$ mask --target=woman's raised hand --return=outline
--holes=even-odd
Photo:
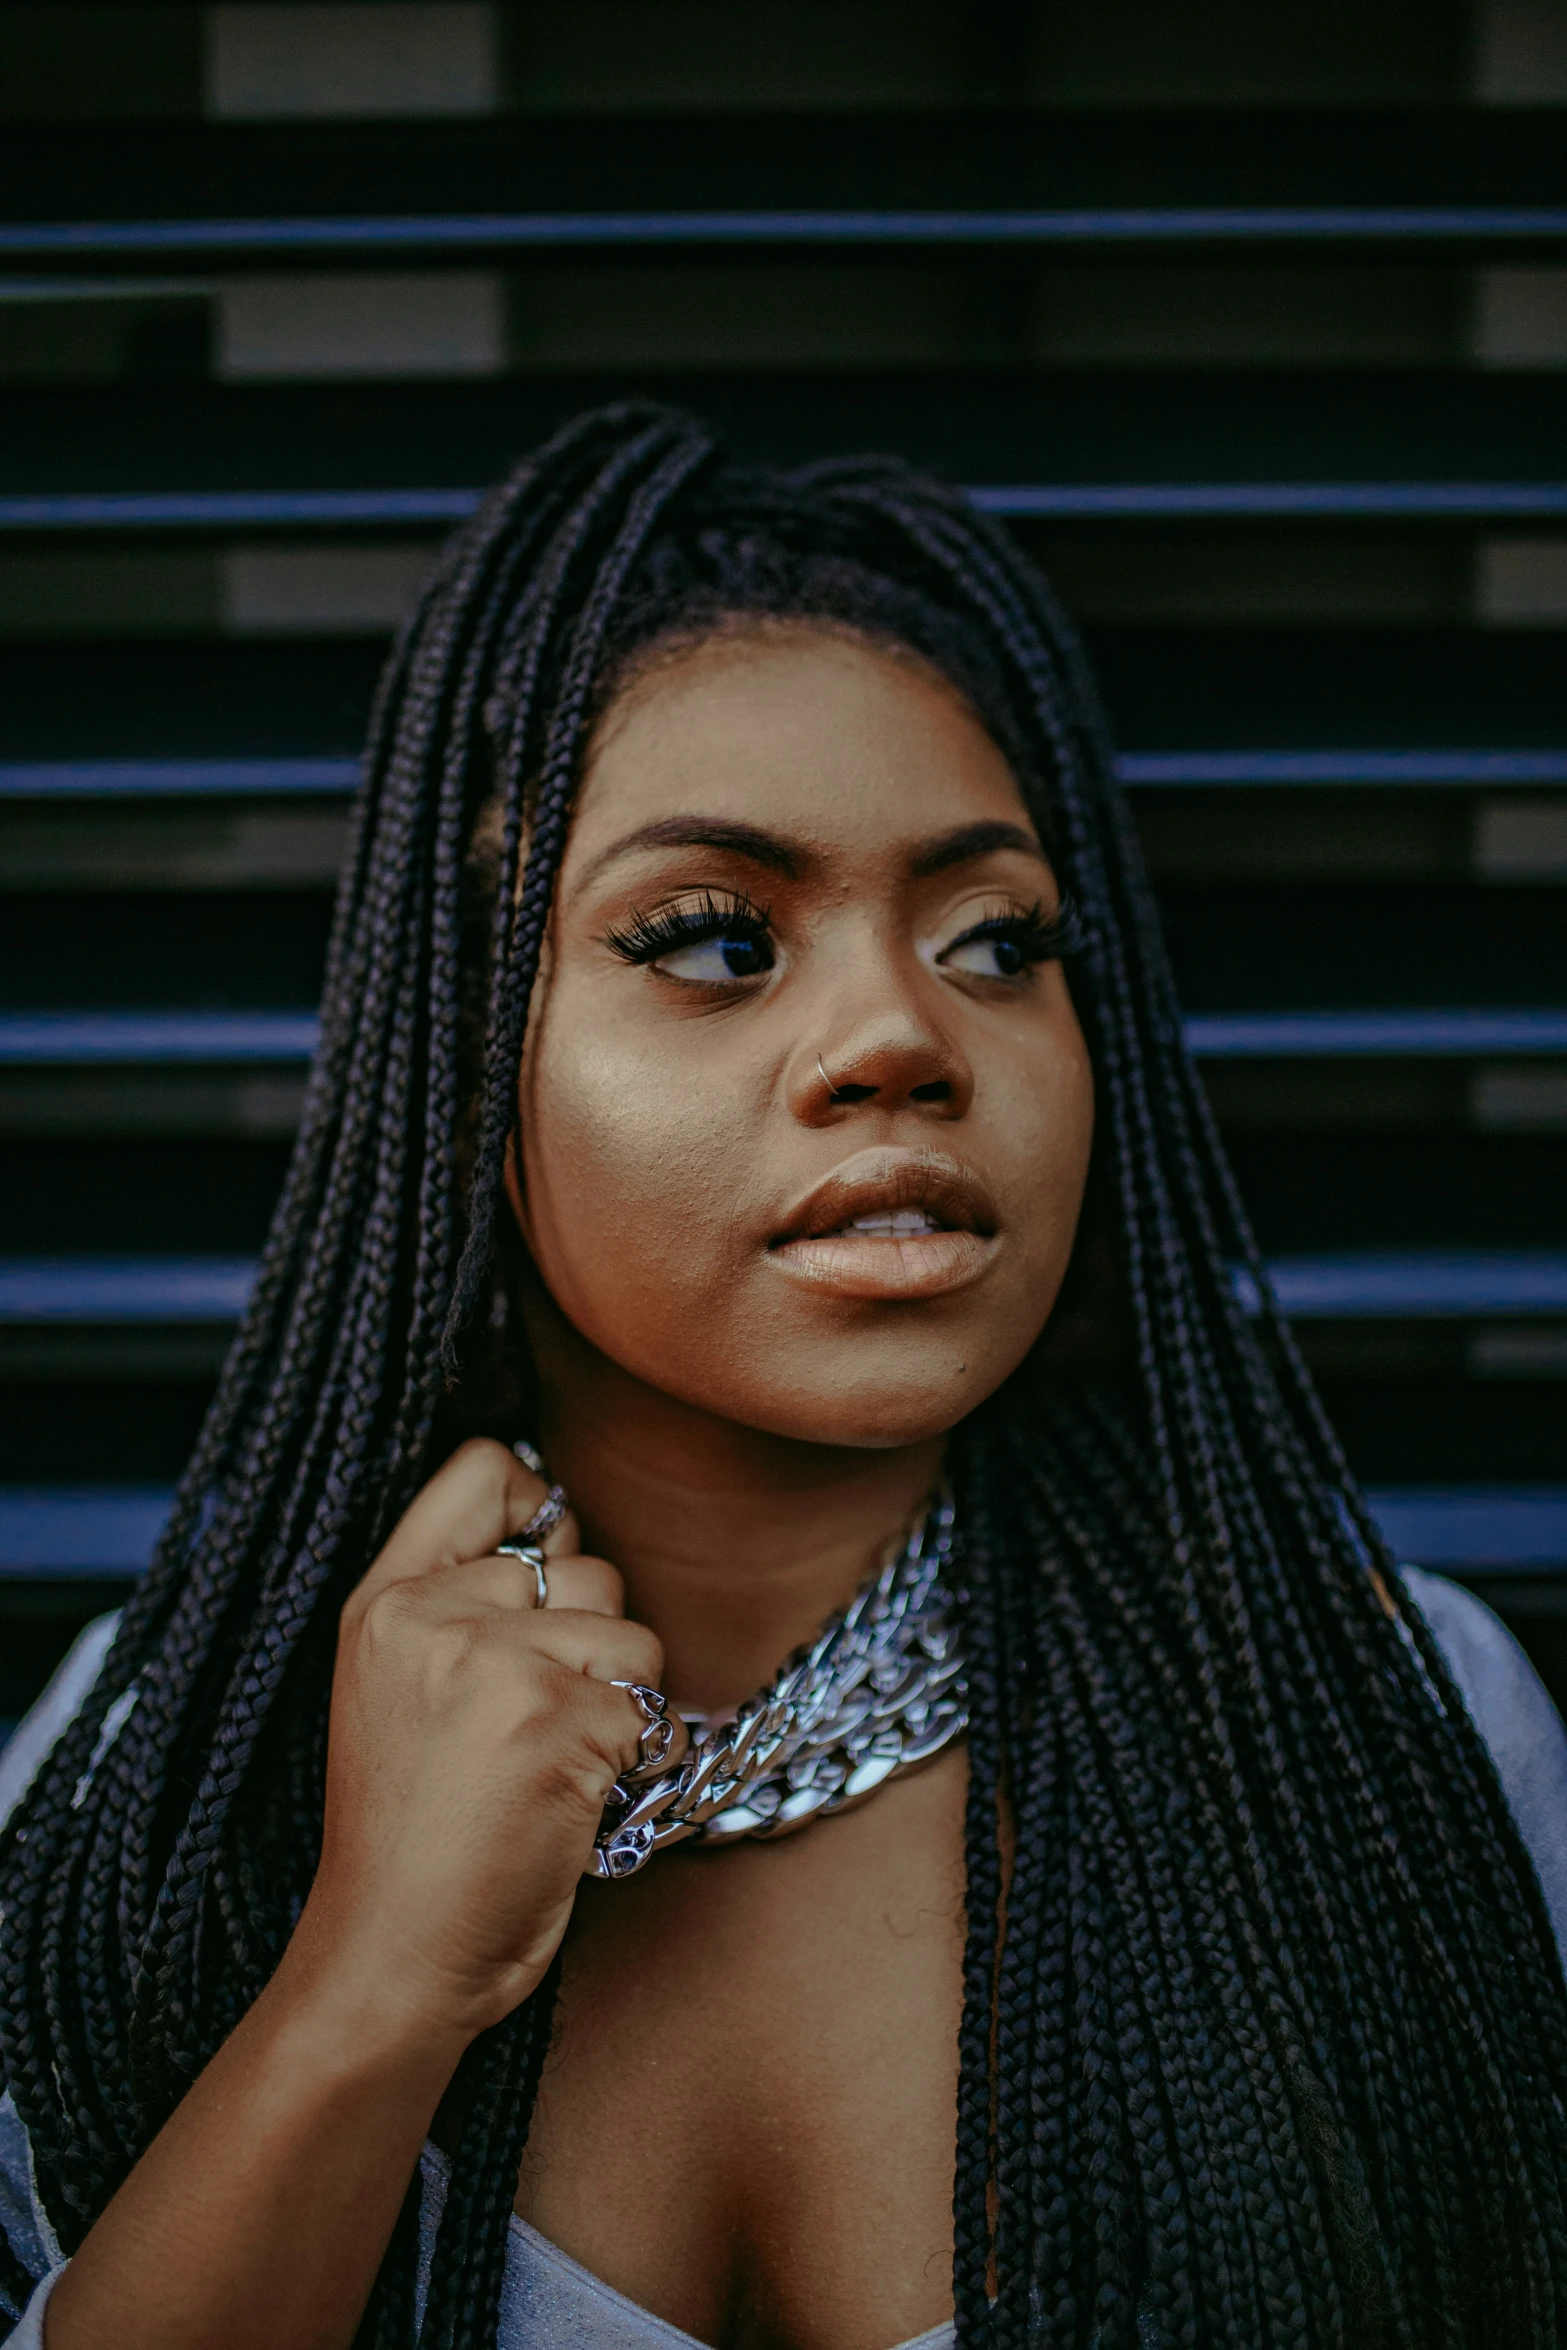
[[[197,2079],[87,2235],[57,2286],[46,2317],[50,2350],[344,2349],[353,2339],[432,2117],[466,2044],[531,1992],[561,1939],[610,1786],[636,1759],[645,1717],[619,1681],[659,1682],[663,1653],[653,1633],[624,1619],[620,1578],[606,1562],[582,1556],[570,1515],[546,1541],[548,1605],[540,1611],[533,1567],[495,1549],[524,1528],[545,1494],[542,1482],[499,1443],[465,1444],[419,1495],[343,1611],[330,1715],[324,1848],[311,1896],[274,1976]]]
[[[659,1683],[664,1655],[653,1632],[624,1618],[621,1578],[608,1562],[580,1554],[580,1533],[570,1513],[546,1540],[548,1599],[540,1610],[532,1567],[495,1549],[521,1531],[544,1497],[545,1485],[498,1442],[465,1443],[416,1498],[343,1610],[331,1705],[323,1857],[295,1942],[319,1965],[351,1968],[436,2031],[470,2037],[510,2012],[536,1986],[562,1938],[607,1797],[619,1773],[635,1766],[644,1716],[621,1682]],[[677,1722],[672,1760],[684,1749],[684,1729]]]

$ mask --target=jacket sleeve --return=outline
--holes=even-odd
[[[37,2194],[28,2137],[9,2094],[0,2100],[0,2227],[14,2255],[37,2285],[20,2318],[6,2339],[8,2350],[43,2350],[43,2315],[54,2283],[66,2262]]]
[[[0,2101],[0,2232],[27,2273],[37,2280],[36,2288],[8,2336],[0,2315],[0,2338],[9,2350],[43,2350],[44,2309],[65,2260],[37,2193],[29,2141],[9,2092]],[[94,1684],[118,1626],[118,1613],[96,1619],[81,1633],[38,1700],[0,1752],[0,1825],[7,1819]]]
[[[1406,1567],[1403,1578],[1442,1650],[1471,1716],[1491,1754],[1518,1827],[1533,1860],[1560,1951],[1567,1963],[1567,1732],[1553,1702],[1518,1641],[1487,1606],[1464,1587],[1437,1574]]]

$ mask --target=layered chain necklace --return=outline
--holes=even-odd
[[[635,1690],[648,1723],[642,1765],[624,1775],[613,1791],[587,1873],[613,1881],[635,1874],[656,1852],[688,1838],[709,1846],[793,1834],[820,1817],[850,1809],[891,1779],[932,1759],[967,1727],[967,1692],[956,1618],[954,1510],[944,1490],[898,1552],[845,1609],[784,1663],[770,1686],[722,1718],[684,1712],[692,1743],[677,1768],[662,1767],[674,1735],[657,1692]]]

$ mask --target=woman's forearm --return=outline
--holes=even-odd
[[[387,1997],[381,1986],[313,1955],[308,1934],[297,1938],[279,1973],[193,2086],[87,2236],[49,2301],[45,2323],[46,2350],[275,2350],[348,2350],[434,2112],[461,2052],[462,2039]]]

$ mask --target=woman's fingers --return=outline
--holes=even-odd
[[[360,1612],[361,1620],[402,1642],[460,1628],[466,1637],[454,1653],[496,1661],[506,1676],[527,1659],[545,1658],[598,1680],[639,1681],[657,1686],[664,1653],[656,1634],[605,1603],[617,1579],[605,1562],[584,1559],[563,1563],[554,1571],[569,1588],[542,1612],[534,1606],[532,1570],[509,1558],[494,1557],[465,1563],[426,1577],[406,1577],[383,1587]],[[589,1605],[567,1605],[577,1568]]]
[[[409,1506],[360,1586],[358,1596],[363,1602],[390,1583],[483,1558],[495,1552],[497,1543],[519,1536],[546,1496],[547,1485],[504,1446],[490,1439],[474,1439],[460,1446]],[[571,1555],[580,1550],[580,1531],[570,1510],[541,1546],[547,1557]]]
[[[489,1556],[443,1570],[439,1580],[440,1596],[448,1612],[459,1612],[472,1604],[530,1613],[538,1613],[538,1581],[532,1566],[509,1556]],[[623,1580],[609,1562],[588,1555],[549,1560],[546,1573],[547,1607],[551,1612],[563,1610],[619,1618],[624,1614]]]
[[[550,1609],[537,1616],[529,1629],[529,1653],[545,1656],[568,1670],[601,1682],[635,1683],[657,1687],[663,1664],[662,1646],[647,1628],[620,1618]]]
[[[547,1489],[500,1444],[464,1445],[415,1501],[342,1613],[333,1691],[323,1856],[311,1898],[326,1931],[377,1954],[375,1967],[434,1986],[437,2001],[477,2031],[510,2012],[540,1978],[568,1922],[606,1805],[626,1775],[677,1764],[687,1749],[686,1729],[636,1688],[661,1689],[664,1653],[655,1632],[624,1617],[620,1579],[607,1561],[581,1556],[578,1530],[569,1518],[547,1542],[548,1604],[541,1608],[533,1562],[501,1553],[496,1545],[523,1534]]]

